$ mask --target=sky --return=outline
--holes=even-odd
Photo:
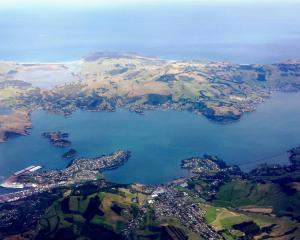
[[[99,8],[133,6],[153,6],[171,4],[182,4],[184,5],[189,4],[212,5],[227,5],[232,4],[236,5],[249,4],[275,4],[276,2],[280,3],[282,0],[0,0],[0,9],[8,9],[31,8],[44,8],[48,7],[53,8],[70,8],[68,9],[76,8],[80,9],[85,8]],[[299,4],[300,0],[285,0],[285,4]]]

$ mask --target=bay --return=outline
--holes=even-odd
[[[79,111],[67,118],[42,111],[33,112],[31,117],[33,125],[30,136],[12,137],[6,143],[0,144],[0,176],[6,177],[16,171],[33,164],[42,166],[46,169],[57,169],[64,168],[69,162],[60,157],[67,149],[56,148],[40,135],[46,131],[60,131],[69,133],[73,148],[77,150],[80,156],[90,157],[103,154],[108,154],[118,149],[131,150],[132,156],[125,165],[115,170],[104,172],[105,176],[108,180],[121,183],[137,182],[150,184],[155,183],[163,183],[188,173],[180,168],[180,161],[185,158],[206,154],[218,155],[230,164],[237,164],[247,171],[262,162],[275,163],[288,163],[287,150],[300,145],[300,93],[274,93],[271,99],[260,105],[255,112],[246,114],[239,121],[227,124],[221,124],[210,121],[204,117],[184,111],[166,110],[168,111],[156,110],[146,111],[145,116],[132,113],[125,109],[119,109],[115,112],[85,112]]]

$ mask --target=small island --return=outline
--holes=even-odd
[[[62,155],[62,158],[66,159],[70,159],[75,157],[77,153],[77,151],[75,149],[71,149]]]
[[[72,142],[66,139],[70,136],[69,135],[68,133],[61,133],[60,131],[56,131],[54,132],[45,132],[41,135],[44,137],[50,140],[50,143],[54,146],[62,148],[70,147]]]

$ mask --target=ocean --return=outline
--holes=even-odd
[[[273,63],[300,57],[300,3],[288,4],[275,2],[271,4],[256,4],[218,5],[194,5],[182,3],[180,6],[175,4],[166,4],[159,6],[146,7],[140,6],[103,9],[58,9],[20,8],[5,10],[0,8],[0,60],[35,62],[35,61],[48,62],[75,60],[97,51],[122,52],[128,52],[170,59],[199,59],[223,61],[242,63]]]

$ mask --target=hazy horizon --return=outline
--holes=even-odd
[[[134,52],[143,55],[174,59],[201,59],[236,62],[241,63],[271,63],[284,61],[290,59],[300,58],[300,1],[289,1],[284,3],[277,1],[264,0],[260,2],[254,1],[219,0],[212,3],[205,0],[190,0],[186,2],[178,0],[173,3],[167,1],[145,0],[142,5],[135,0],[118,0],[111,4],[106,0],[99,1],[95,0],[87,1],[78,0],[74,1],[52,1],[51,7],[48,0],[42,1],[30,0],[26,1],[15,0],[11,1],[0,1],[0,44],[0,60],[53,62],[75,60],[97,51],[122,52]],[[85,1],[86,7],[81,7]]]
[[[157,0],[113,0],[115,1],[107,0],[24,0],[0,0],[0,9],[23,9],[50,8],[73,9],[77,9],[82,10],[92,8],[92,9],[107,8],[122,8],[127,7],[131,8],[137,7],[166,6],[176,5],[185,6],[189,5],[200,6],[252,6],[259,5],[274,6],[278,5],[293,6],[295,7],[295,4],[300,5],[300,0],[286,0],[283,5],[281,0],[276,0],[216,0],[212,1],[208,0],[163,0],[165,1]]]

